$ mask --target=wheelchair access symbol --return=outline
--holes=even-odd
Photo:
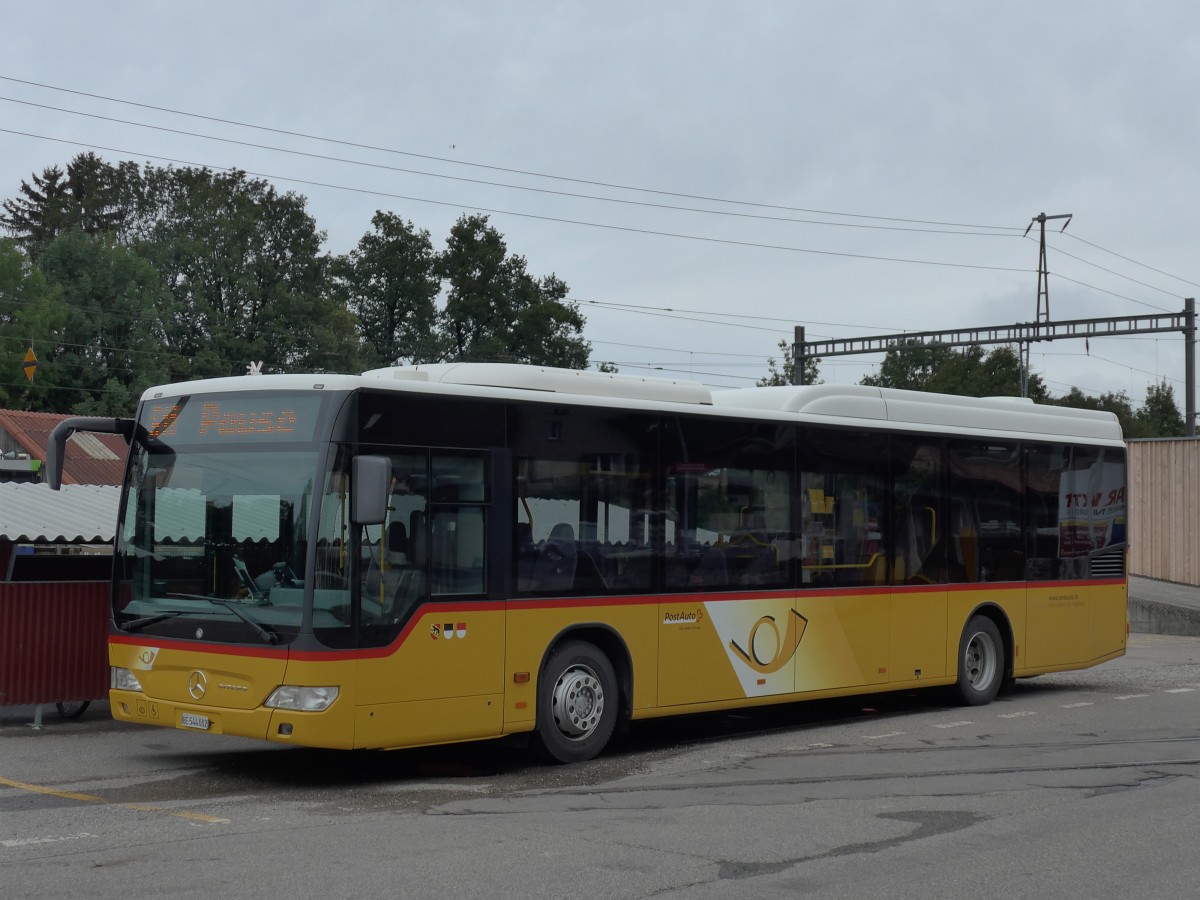
[[[751,628],[746,642],[749,652],[731,640],[729,646],[743,661],[758,673],[768,675],[779,671],[793,657],[806,629],[808,620],[802,616],[795,610],[791,608],[785,632],[781,639],[778,625],[774,616],[765,615],[758,619]],[[761,658],[756,640],[759,630],[764,627],[769,627],[774,633],[774,655],[767,659]]]

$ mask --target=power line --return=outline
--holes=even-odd
[[[1150,376],[1160,381],[1169,381],[1184,385],[1184,379],[1172,377],[1167,375],[1143,369],[1089,352],[1090,353],[1043,353],[1042,356],[1057,356],[1093,359],[1135,372]]]
[[[548,189],[425,171],[298,150],[177,129],[0,96],[1,101],[110,122],[184,136],[198,138],[250,148],[410,175],[579,199],[664,210],[774,222],[943,235],[955,235],[1008,238],[1017,236],[985,231],[969,231],[911,227],[896,225],[874,225],[851,222],[838,222],[699,208]]]
[[[442,163],[600,187],[694,200],[792,212],[954,228],[973,228],[1015,233],[1021,229],[1014,227],[970,224],[830,211],[730,199],[632,186],[479,163],[373,145],[190,112],[178,109],[107,96],[8,76],[0,75],[0,80],[161,112],[228,125],[348,147],[435,161]]]
[[[240,169],[236,167],[217,166],[153,154],[143,154],[128,150],[97,144],[42,135],[0,127],[0,132],[108,152],[138,156],[189,166],[224,171],[241,171],[254,177],[400,200],[461,209],[465,208],[484,213],[523,218],[559,224],[568,224],[620,232],[696,241],[705,243],[842,258],[977,270],[1028,273],[1029,269],[876,255],[827,250],[718,238],[674,232],[608,224],[493,208],[472,204],[453,203],[382,191]]]
[[[1102,271],[1136,284],[1181,300],[1185,299],[1184,296],[1136,279],[1100,265],[1096,263],[1051,245],[1052,249],[1057,253],[1098,269]],[[1033,240],[1031,237],[1026,239]]]
[[[687,309],[678,307],[653,307],[635,304],[620,303],[615,301],[585,300],[578,298],[569,298],[578,303],[638,311],[653,310],[659,312],[682,313],[728,317],[738,319],[746,319],[786,323],[790,329],[794,323],[794,317],[777,317],[749,315],[741,312],[727,313],[716,311]],[[855,328],[875,330],[884,326],[805,320],[810,324],[842,328]],[[905,330],[899,327],[890,330],[899,331]]]
[[[1066,235],[1075,240],[1112,255],[1138,266],[1148,269],[1157,273],[1195,287],[1200,287],[1200,284],[1169,273],[1121,254],[1079,237],[1075,234]]]
[[[1058,273],[1054,273],[1056,278],[1070,282],[1092,290],[1125,300],[1144,307],[1162,312],[1172,312],[1172,310],[1130,297],[1126,295],[1098,287],[1082,281]]]
[[[757,355],[746,353],[735,353],[716,351],[698,351],[682,350],[678,348],[669,348],[610,341],[594,340],[590,342],[595,345],[613,346],[656,351],[661,352],[694,354],[704,356],[721,356],[745,359],[753,358],[758,359]]]

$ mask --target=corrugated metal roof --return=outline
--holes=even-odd
[[[114,537],[119,501],[119,487],[100,485],[65,485],[57,492],[43,483],[0,483],[0,540],[27,543],[110,543]],[[205,496],[194,489],[163,489],[158,494],[154,534],[157,541],[196,541],[203,539],[205,524]],[[240,496],[234,506],[232,526],[235,539],[242,541],[276,540],[279,532],[279,497],[273,496]]]
[[[98,434],[77,434],[66,444],[63,477],[63,484],[119,485],[122,480],[128,449],[121,436]],[[34,459],[45,460],[47,442],[54,427],[69,416],[59,414],[4,410],[0,410],[0,430],[4,431]]]
[[[60,491],[54,491],[44,484],[18,483],[0,483],[0,539],[16,542],[83,543],[110,543],[114,536],[119,499],[119,487],[104,485],[64,485]]]

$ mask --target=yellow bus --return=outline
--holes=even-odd
[[[717,391],[690,382],[510,365],[446,364],[344,375],[283,375],[216,379],[156,387],[143,394],[135,420],[69,419],[52,436],[48,469],[56,471],[64,443],[75,430],[119,432],[131,443],[115,541],[110,646],[112,713],[123,721],[327,748],[399,748],[528,734],[554,761],[592,759],[630,720],[927,686],[946,688],[967,704],[985,704],[1011,679],[1095,665],[1124,654],[1127,636],[1125,447],[1114,416],[1005,398],[974,399],[855,386],[778,387]]]

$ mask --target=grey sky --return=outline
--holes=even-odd
[[[1195,64],[1200,55],[1200,7],[1186,1],[1141,3],[793,2],[485,3],[121,2],[86,4],[55,2],[6,4],[4,76],[178,110],[439,158],[434,161],[243,129],[0,80],[0,128],[108,147],[102,157],[238,166],[305,195],[332,253],[346,252],[368,228],[374,209],[390,209],[430,231],[439,246],[460,213],[483,208],[536,275],[557,272],[583,307],[594,360],[611,360],[632,374],[659,367],[716,385],[749,386],[797,323],[813,338],[1012,323],[1035,318],[1037,244],[1020,233],[1038,212],[1075,214],[1067,233],[1051,239],[1050,311],[1055,320],[1178,310],[1200,290],[1193,246],[1200,229],[1196,156],[1200,143]],[[1138,404],[1148,384],[1166,377],[1183,405],[1182,337],[1141,338],[1049,343],[1035,349],[1032,362],[1053,390],[1126,391]],[[315,159],[139,128],[18,104],[13,99],[374,164],[560,192],[743,215],[717,215],[521,190]],[[85,148],[0,132],[0,196],[13,196],[22,179]],[[856,382],[879,358],[855,357],[822,365],[827,382]],[[663,192],[648,193],[491,170],[463,162]],[[695,200],[671,193],[766,204],[791,210]],[[885,218],[1017,229],[939,227]],[[1145,269],[1085,241],[1176,276]],[[890,263],[865,256],[956,264]]]

